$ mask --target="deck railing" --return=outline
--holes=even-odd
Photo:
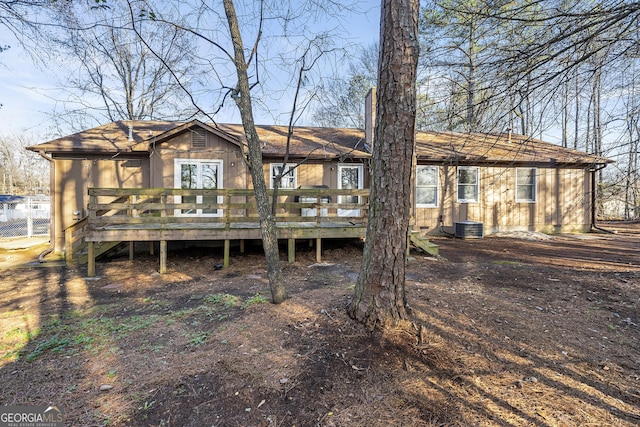
[[[133,255],[133,241],[160,241],[160,273],[166,272],[167,240],[224,240],[224,267],[229,264],[230,240],[261,239],[257,206],[253,189],[175,189],[159,188],[127,189],[91,188],[89,192],[89,213],[85,236],[88,250],[88,261],[87,274],[91,277],[95,275],[95,260],[98,242],[130,241],[130,256]],[[345,238],[364,237],[368,212],[369,190],[315,189],[279,189],[275,197],[275,213],[278,238],[288,240],[289,263],[295,261],[295,239],[316,239],[316,260],[321,261],[321,239],[326,238]],[[274,200],[272,189],[269,193],[270,201]]]
[[[259,218],[253,189],[209,189],[131,188],[90,188],[89,193],[89,228],[94,229],[108,226],[158,224],[218,223],[221,227],[229,228],[242,223],[257,223]],[[361,224],[365,222],[368,214],[369,190],[323,189],[278,189],[275,210],[277,223],[283,225],[304,222],[348,222]],[[274,190],[269,190],[270,201]]]

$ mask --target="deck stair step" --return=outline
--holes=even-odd
[[[112,255],[127,247],[128,242],[113,241],[115,242],[101,242],[95,245],[95,250],[96,258],[103,256],[107,256]],[[88,253],[86,250],[86,244],[82,251],[78,252],[73,255],[73,263],[80,264],[87,264],[88,260]]]
[[[415,232],[412,231],[410,234],[410,240],[413,245],[417,248],[435,257],[439,256],[439,246],[431,242],[426,238]]]

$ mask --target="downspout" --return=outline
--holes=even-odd
[[[45,249],[38,257],[38,261],[41,263],[45,262],[45,257],[54,251],[55,233],[55,192],[54,190],[50,197],[50,243],[49,248]],[[55,181],[55,165],[54,161],[51,157],[47,156],[43,150],[39,150],[38,153],[39,155],[50,163],[50,191],[52,185]]]
[[[591,203],[592,207],[591,212],[591,228],[602,232],[612,234],[616,234],[616,231],[607,230],[600,227],[596,224],[597,212],[597,200],[596,173],[606,167],[606,164],[591,169],[591,185],[592,189],[591,196]]]

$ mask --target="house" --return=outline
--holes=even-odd
[[[70,250],[70,229],[88,217],[90,225],[82,239],[92,242],[107,241],[219,240],[261,238],[255,231],[255,211],[250,205],[251,178],[245,161],[246,146],[241,125],[209,124],[194,120],[186,123],[163,121],[118,121],[27,148],[50,159],[53,226],[50,232],[54,251]],[[455,234],[461,237],[476,237],[502,231],[525,230],[549,233],[589,231],[595,223],[595,173],[611,160],[512,133],[496,134],[467,134],[447,132],[417,132],[416,138],[415,170],[411,225],[413,230],[422,234]],[[373,142],[375,90],[368,97],[366,130],[308,127],[296,127],[289,139],[287,126],[258,126],[258,134],[263,145],[264,175],[271,188],[279,172],[282,176],[278,218],[290,218],[282,239],[310,238],[363,236],[366,208],[370,155]],[[301,229],[299,225],[310,218],[325,226],[334,225],[334,231]],[[110,195],[109,203],[99,200]]]
[[[565,232],[588,232],[595,224],[596,190],[595,173],[611,161],[606,159],[561,147],[521,135],[505,134],[476,134],[472,135],[443,132],[418,133],[419,142],[416,148],[416,185],[414,209],[414,225],[432,234],[443,232],[458,234],[465,224],[481,223],[484,233],[489,234],[505,231],[536,231],[549,234]]]
[[[446,234],[461,237],[474,237],[506,231],[536,231],[549,234],[568,232],[589,232],[596,223],[596,173],[613,160],[562,147],[529,137],[508,132],[501,134],[474,134],[450,132],[416,132],[414,187],[411,224],[414,231],[429,235]],[[376,92],[374,87],[368,94],[365,105],[365,147],[372,147],[375,124],[375,104]]]
[[[50,159],[53,226],[51,230],[52,249],[57,252],[76,252],[69,244],[78,234],[82,240],[99,242],[112,241],[221,240],[261,238],[251,206],[239,206],[250,198],[252,185],[246,158],[246,146],[241,125],[210,125],[194,120],[189,122],[127,121],[114,122],[28,148]],[[272,189],[276,178],[280,173],[280,201],[284,207],[280,212],[293,219],[323,221],[325,226],[320,232],[312,233],[304,220],[304,230],[283,230],[282,235],[288,239],[305,237],[321,239],[334,237],[337,230],[329,230],[329,208],[336,217],[345,218],[363,215],[367,185],[366,165],[370,156],[364,149],[362,131],[356,129],[296,128],[294,134],[288,139],[288,128],[281,126],[258,126],[258,134],[261,140],[265,178]],[[145,218],[153,226],[124,229],[117,207],[122,211],[125,194],[131,211],[136,211],[136,218],[124,219],[128,223],[138,223]],[[344,236],[360,237],[364,234],[362,221],[358,227],[341,228]],[[145,202],[144,211],[155,211],[148,218],[138,214]],[[90,189],[102,189],[92,202]],[[218,228],[223,222],[229,231],[223,236]],[[176,190],[161,194],[154,190],[163,188]],[[319,207],[319,203],[330,201],[335,204]],[[109,204],[101,199],[113,194]],[[114,222],[119,220],[121,227],[116,231]],[[83,225],[88,217],[90,225],[86,230]],[[287,145],[289,154],[286,163],[284,155]],[[170,225],[158,227],[159,222]]]

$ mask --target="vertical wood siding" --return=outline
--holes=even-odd
[[[415,208],[413,227],[429,234],[439,234],[443,225],[445,231],[451,232],[454,222],[469,220],[483,223],[485,234],[507,231],[524,230],[550,233],[588,231],[590,227],[591,215],[591,195],[590,172],[585,169],[547,168],[537,168],[537,189],[535,202],[516,202],[516,169],[512,167],[481,167],[479,201],[472,203],[458,203],[457,198],[456,166],[439,166],[438,206],[433,208]]]

